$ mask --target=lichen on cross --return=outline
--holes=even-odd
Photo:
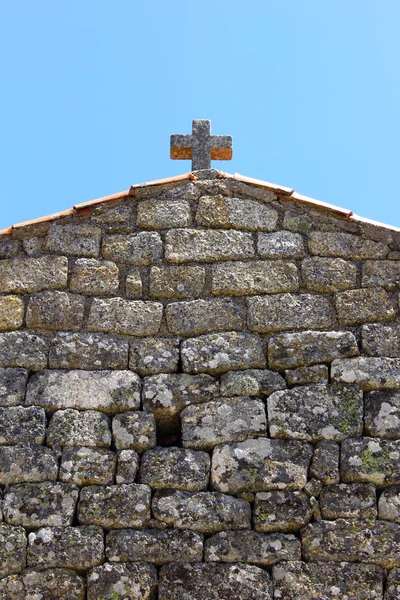
[[[231,160],[232,156],[232,137],[225,135],[211,135],[211,120],[192,120],[192,134],[171,134],[170,159],[192,159],[192,171],[205,169],[209,169],[211,165],[211,160]]]

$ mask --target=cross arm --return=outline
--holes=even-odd
[[[170,159],[192,159],[192,151],[193,139],[192,135],[182,134],[172,134],[170,141]]]

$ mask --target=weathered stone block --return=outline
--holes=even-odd
[[[384,600],[398,600],[400,592],[400,568],[393,568],[389,573],[387,580],[386,592],[385,593]]]
[[[371,392],[365,395],[365,413],[364,417],[365,425],[365,429],[368,436],[392,439],[400,439],[400,391],[392,390],[386,390]]]
[[[270,234],[263,233],[258,233],[258,244],[257,246],[258,252],[261,258],[287,258],[298,259],[304,256],[305,252],[303,239],[301,235],[287,231],[278,231]]]
[[[200,296],[205,284],[205,267],[194,265],[185,265],[183,266],[168,266],[152,267],[150,273],[150,296],[156,298],[165,299],[194,298]]]
[[[256,494],[253,515],[254,525],[255,531],[268,532],[293,532],[297,531],[311,520],[312,514],[309,497],[303,491],[278,491],[261,492]]]
[[[213,262],[229,260],[240,260],[253,258],[255,254],[252,235],[241,231],[207,230],[209,231],[190,229],[178,229],[167,232],[166,237],[165,257],[167,262],[177,263],[192,262]]]
[[[205,300],[201,299],[184,302],[177,302],[167,305],[165,312],[168,330],[173,334],[184,336],[197,335],[211,331],[242,330],[244,321],[244,308],[234,299],[227,298],[225,299],[217,299]]]
[[[317,563],[290,562],[281,564],[273,568],[273,579],[276,598],[283,600],[314,600],[318,599],[333,600],[340,598],[348,600],[381,600],[383,591],[383,571],[376,565],[354,564],[343,562],[339,564],[319,562]]]
[[[159,447],[148,451],[142,456],[140,471],[140,482],[149,485],[152,489],[169,488],[186,491],[199,491],[206,490],[208,485],[210,473],[210,456],[205,452],[184,449],[176,447]]]
[[[358,384],[363,391],[370,391],[376,389],[400,388],[400,360],[395,358],[377,357],[354,357],[356,358],[337,359],[333,361],[331,368],[331,375],[332,381]]]
[[[302,439],[315,442],[325,439],[340,441],[349,436],[361,435],[363,430],[363,396],[361,390],[355,385],[336,384],[330,385],[319,384],[299,387],[289,390],[275,392],[267,399],[269,429],[271,437]]]
[[[238,262],[218,264],[212,266],[212,279],[211,290],[214,295],[228,294],[237,296],[246,295],[285,292],[291,292],[299,290],[299,283],[296,265],[292,262],[276,260],[275,261]]]
[[[177,529],[188,529],[206,533],[212,533],[225,530],[251,529],[251,512],[250,505],[247,501],[217,492],[189,492],[169,490],[158,490],[153,498],[152,507],[153,513],[156,518],[167,523]]]
[[[332,258],[310,257],[304,259],[301,266],[302,270],[302,276],[305,287],[309,290],[321,293],[327,293],[355,288],[357,277],[357,268],[355,263],[338,258]]]
[[[46,417],[44,410],[41,408],[31,407],[27,408],[19,406],[13,406],[9,407],[0,407],[0,444],[9,445],[13,445],[30,443],[43,444],[45,435]]]
[[[28,566],[43,567],[56,567],[86,570],[104,562],[104,536],[101,528],[94,526],[80,527],[45,527],[29,534],[27,556]]]
[[[109,420],[105,414],[94,410],[80,411],[72,409],[57,410],[51,417],[47,431],[47,444],[51,446],[58,444],[62,446],[88,446],[109,447],[111,443],[111,433],[109,425]]]
[[[55,335],[50,345],[49,364],[50,368],[55,369],[83,369],[92,370],[115,369],[126,369],[128,362],[128,342],[113,336],[107,336],[102,334],[90,333],[66,333],[62,332]],[[44,365],[36,369],[37,370],[47,367]]]
[[[0,289],[5,293],[11,292],[22,293],[34,292],[49,289],[61,289],[66,288],[67,284],[68,270],[68,261],[66,257],[58,257],[45,256],[38,258],[18,258],[0,261]]]
[[[353,234],[338,232],[327,232],[311,232],[309,235],[309,250],[311,254],[322,256],[331,257],[329,256],[360,260],[374,258],[385,258],[388,252],[388,248],[386,244],[363,238]]]
[[[253,297],[248,300],[248,321],[249,329],[253,331],[262,332],[278,331],[288,329],[307,329],[311,328],[322,329],[331,327],[333,323],[333,313],[329,298],[323,296],[319,296],[306,294],[295,295],[289,294],[274,294],[276,295],[261,297]]]
[[[169,373],[178,371],[179,355],[179,339],[175,338],[144,338],[137,341],[132,341],[130,345],[129,368],[143,376],[161,373]]]
[[[114,235],[106,235],[103,240],[102,251],[103,258],[114,261],[139,266],[148,266],[162,258],[163,245],[160,235],[155,232],[140,232],[127,235],[116,234]]]
[[[3,577],[13,573],[19,573],[26,566],[26,547],[27,541],[25,531],[22,527],[15,527],[5,523],[0,523],[0,577]]]
[[[400,262],[396,261],[383,260],[381,261],[367,261],[362,264],[362,287],[382,287],[389,291],[392,291],[400,288]]]
[[[154,600],[157,588],[157,572],[154,566],[147,564],[134,564],[108,564],[92,569],[88,575],[88,589],[87,596],[88,600],[115,600],[118,598],[128,598],[131,600]]]
[[[219,195],[217,196],[204,196],[200,198],[196,215],[196,223],[205,227],[228,228],[248,230],[273,231],[276,227],[278,216],[278,212],[269,206],[251,199],[235,198]]]
[[[105,485],[113,483],[113,478],[116,465],[116,455],[112,452],[103,448],[81,447],[65,446],[62,451],[59,479],[65,482],[81,485]]]
[[[343,484],[326,485],[322,490],[320,497],[320,505],[322,518],[329,520],[342,518],[375,519],[377,514],[376,505],[376,490],[374,484],[361,483]]]
[[[329,379],[329,371],[327,366],[322,364],[314,365],[313,366],[301,367],[297,369],[287,370],[284,373],[286,381],[289,386],[328,383]]]
[[[39,370],[47,367],[47,362],[48,346],[47,341],[35,334],[25,331],[16,331],[14,332],[0,333],[0,366],[5,367],[22,367],[31,370]]]
[[[216,445],[227,442],[236,442],[266,434],[266,418],[264,404],[261,400],[244,396],[240,397],[226,398],[197,405],[188,406],[181,412],[182,434],[182,443],[184,447],[205,450],[210,450]]]
[[[30,378],[26,397],[26,404],[42,406],[48,411],[70,408],[82,410],[93,409],[112,414],[140,408],[141,379],[135,374],[130,371],[94,371],[74,370],[70,371],[56,370],[44,370],[35,374]]]
[[[132,449],[138,452],[142,452],[156,446],[156,425],[154,417],[150,412],[144,411],[129,411],[115,416],[112,423],[113,438],[117,450],[126,449]]]
[[[87,259],[83,258],[76,260],[71,270],[70,289],[75,293],[80,293],[86,295],[112,296],[117,294],[119,286],[119,269],[115,263],[108,261],[101,261],[94,259]]]
[[[129,298],[141,298],[143,291],[142,281],[141,274],[139,269],[134,269],[129,272],[126,278],[125,286],[126,296]]]
[[[400,564],[400,525],[382,521],[375,522],[353,519],[338,519],[334,521],[321,521],[309,524],[301,530],[301,536],[303,556],[305,561],[362,562],[375,564],[384,568],[391,568]]]
[[[268,395],[275,391],[286,388],[286,383],[282,376],[272,371],[265,369],[251,369],[243,371],[234,371],[226,373],[221,376],[221,396],[259,396],[263,397]]]
[[[114,562],[130,562],[147,561],[159,566],[172,562],[193,562],[202,561],[203,553],[203,535],[194,531],[176,530],[171,529],[163,531],[149,529],[139,530],[128,530],[110,531],[106,536],[106,555],[108,560]]]
[[[18,252],[19,248],[19,244],[18,240],[14,240],[4,235],[0,237],[0,257],[1,259],[14,257]]]
[[[212,536],[205,541],[205,562],[234,562],[247,563],[257,565],[264,567],[273,565],[283,560],[301,560],[301,547],[300,542],[295,536],[290,534],[286,535],[278,533],[274,533],[269,535],[252,531],[235,531],[227,532],[223,531]]]
[[[258,336],[246,333],[229,332],[223,333],[208,334],[191,339],[183,341],[181,351],[183,372],[194,373],[205,372],[213,375],[232,370],[256,368],[266,368],[266,359],[261,340]]]
[[[80,524],[89,525],[99,525],[107,529],[117,529],[130,527],[135,528],[142,528],[150,518],[150,511],[151,491],[149,486],[137,484],[118,484],[109,486],[89,486],[81,489],[78,507],[78,520]]]
[[[400,455],[400,441],[383,440],[365,437],[363,438],[350,438],[343,441],[341,453],[341,480],[347,482],[370,482],[382,487],[398,484],[400,484],[400,473],[398,468]]]
[[[183,200],[163,199],[156,198],[143,201],[138,203],[137,226],[144,229],[167,229],[179,227],[186,227],[192,225],[192,220],[190,206],[189,202]]]
[[[395,358],[400,358],[400,324],[398,323],[387,324],[377,323],[370,323],[362,326],[361,330],[362,348],[367,355],[374,356],[381,356]]]
[[[175,431],[180,429],[180,413],[182,409],[189,405],[207,402],[218,396],[218,383],[214,378],[206,374],[191,375],[183,373],[177,374],[163,374],[145,378],[143,384],[143,408],[152,412],[157,422],[157,427],[161,430]]]
[[[11,330],[19,328],[22,324],[24,316],[24,304],[18,296],[7,295],[9,296],[0,296],[0,330],[2,331]]]
[[[381,288],[367,288],[340,292],[335,295],[336,308],[339,321],[341,325],[358,325],[366,322],[383,321],[390,321],[394,319],[396,315],[396,311],[386,291]]]
[[[0,368],[0,406],[13,406],[24,403],[24,402],[28,373],[26,369],[18,368]]]
[[[6,490],[3,502],[4,521],[13,525],[19,525],[30,528],[36,528],[46,526],[66,526],[71,525],[73,519],[79,493],[79,487],[66,483],[42,482],[44,483],[22,483],[10,486]]]
[[[208,597],[219,599],[225,598],[245,600],[272,600],[273,594],[269,574],[261,568],[251,565],[228,565],[216,563],[173,563],[160,568],[159,600],[199,600],[203,600]]]
[[[63,253],[76,256],[89,257],[97,257],[100,249],[101,229],[98,227],[84,223],[80,224],[68,224],[64,225],[54,224],[50,226],[46,241],[46,249],[51,252]]]
[[[325,362],[330,362],[334,359],[355,356],[359,355],[358,345],[355,337],[351,332],[345,331],[331,331],[327,332],[305,331],[306,332],[280,334],[271,336],[268,346],[268,358],[270,367],[277,370],[288,369]]]
[[[139,466],[140,459],[138,454],[133,450],[121,450],[118,454],[118,459],[116,475],[116,484],[125,484],[134,483],[135,481]]]
[[[384,490],[381,495],[379,499],[378,507],[379,515],[379,519],[391,521],[398,523],[400,523],[400,486],[394,486]]]
[[[27,310],[26,319],[27,327],[37,329],[64,330],[76,330],[82,328],[85,304],[85,298],[79,295],[58,291],[46,291],[34,295],[30,297]]]
[[[20,576],[12,575],[0,581],[0,597],[4,600],[23,600],[40,598],[44,600],[85,600],[85,588],[84,581],[81,577],[71,570],[57,569],[37,570],[33,569],[28,569],[23,571]]]
[[[213,453],[212,460],[211,480],[213,488],[225,493],[236,494],[242,492],[252,492],[285,489],[302,489],[307,482],[307,477],[312,451],[312,446],[305,442],[294,440],[273,440],[261,437],[257,439],[251,439],[244,442],[222,445],[215,448]]]
[[[338,483],[340,480],[339,464],[340,448],[338,443],[331,440],[322,440],[317,445],[314,451],[310,471],[311,476],[316,478],[326,485]]]
[[[163,311],[163,307],[162,303],[125,300],[121,298],[105,299],[95,298],[92,303],[89,315],[87,326],[88,330],[95,331],[112,332],[139,336],[152,335],[157,333],[160,327]]]
[[[39,445],[29,444],[18,446],[0,446],[0,484],[5,485],[22,482],[36,482],[50,480],[52,481],[57,479],[58,471],[58,464],[56,454],[50,449]]]

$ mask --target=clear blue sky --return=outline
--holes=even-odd
[[[192,118],[212,119],[213,133],[233,135],[234,160],[213,163],[214,167],[295,188],[298,192],[348,208],[364,216],[400,227],[400,68],[400,0],[202,0],[194,3],[186,0],[87,0],[59,2],[52,0],[2,1],[0,19],[1,92],[0,97],[0,228],[68,208],[76,203],[127,189],[131,184],[187,172],[191,162],[169,160],[169,134],[190,133]]]

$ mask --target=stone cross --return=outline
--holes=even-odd
[[[232,136],[211,135],[211,120],[192,120],[192,134],[175,134],[171,136],[170,159],[192,159],[192,171],[205,169],[209,169],[211,165],[211,160],[231,160],[232,156]]]

